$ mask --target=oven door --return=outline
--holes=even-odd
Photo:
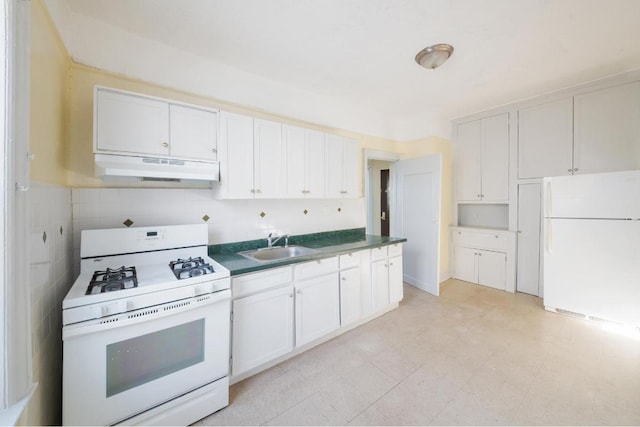
[[[64,357],[63,362],[63,424],[68,425],[108,425],[116,423],[226,376],[229,365],[230,291],[226,290],[79,324],[66,326],[63,330]]]

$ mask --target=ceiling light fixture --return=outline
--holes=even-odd
[[[448,44],[437,44],[425,48],[416,55],[415,60],[419,65],[425,68],[434,69],[441,65],[452,55],[454,48]]]

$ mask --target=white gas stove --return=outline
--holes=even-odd
[[[64,352],[63,381],[63,423],[101,425],[120,423],[133,424],[190,424],[228,404],[229,329],[230,315],[230,272],[207,256],[208,231],[206,225],[193,225],[83,231],[81,237],[81,273],[63,301],[63,330]]]

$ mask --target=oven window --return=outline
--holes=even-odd
[[[107,372],[106,396],[109,397],[130,389],[165,376],[204,361],[204,331],[205,319],[198,320],[115,343],[107,345],[106,374]]]

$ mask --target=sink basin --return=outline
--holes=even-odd
[[[317,252],[316,250],[301,246],[292,245],[287,247],[276,247],[240,252],[238,254],[255,261],[262,262],[274,261],[288,259],[312,254]]]

